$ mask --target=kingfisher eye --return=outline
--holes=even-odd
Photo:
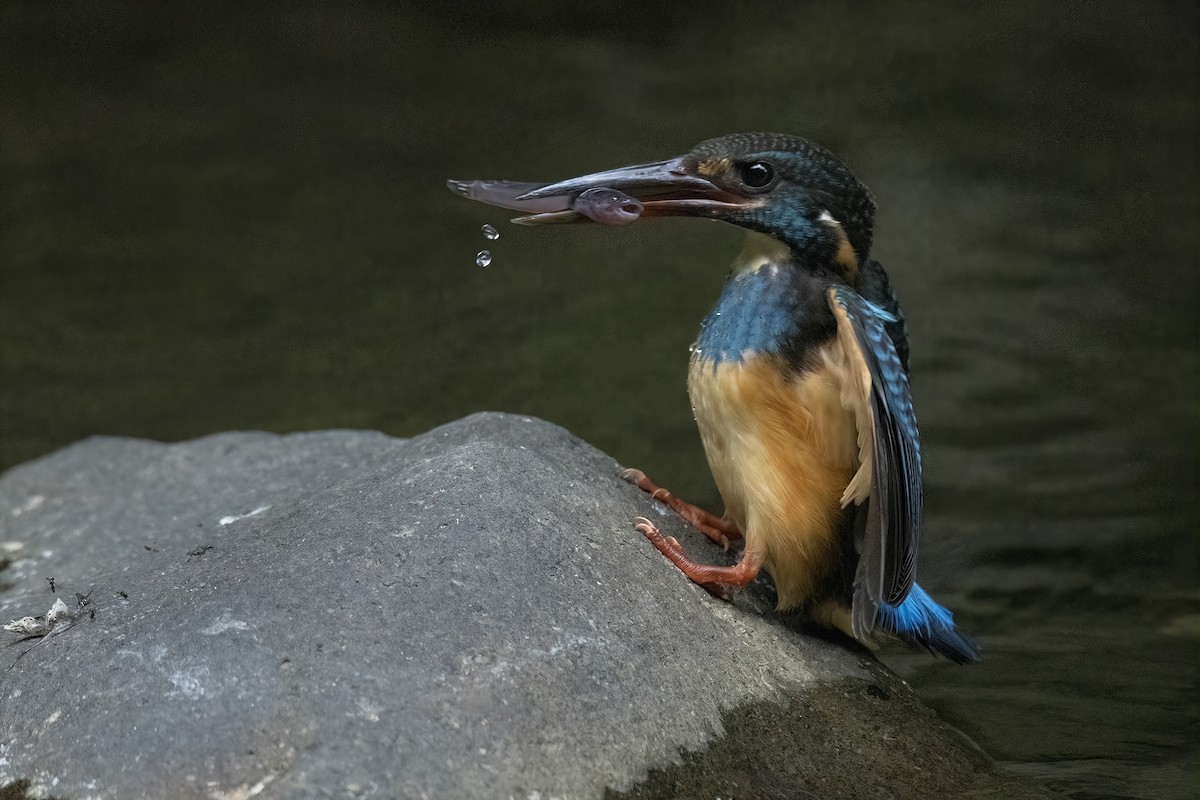
[[[775,176],[774,170],[769,163],[758,161],[740,166],[740,175],[742,183],[750,188],[763,188],[770,184]]]

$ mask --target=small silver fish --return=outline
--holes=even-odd
[[[602,187],[585,190],[572,202],[572,209],[594,221],[608,225],[625,225],[638,220],[644,209],[643,204],[633,197],[614,189]]]
[[[525,225],[576,223],[593,221],[608,225],[625,225],[635,221],[643,214],[645,207],[639,200],[618,190],[602,186],[587,189],[576,195],[571,190],[533,199],[519,199],[526,195],[546,188],[547,184],[497,180],[479,180],[471,181],[449,180],[446,184],[455,194],[492,205],[527,212],[527,215],[512,219],[514,223]]]

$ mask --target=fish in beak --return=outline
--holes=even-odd
[[[660,216],[718,217],[751,204],[754,200],[722,187],[691,169],[688,161],[681,158],[599,172],[550,184],[509,181],[448,181],[448,187],[458,195],[499,207],[528,212],[526,216],[513,219],[514,223],[528,225],[572,223],[593,221],[610,225],[624,225],[643,217]]]

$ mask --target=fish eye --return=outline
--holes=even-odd
[[[765,188],[775,179],[775,171],[769,163],[761,161],[757,161],[740,166],[740,178],[743,184],[750,188]]]

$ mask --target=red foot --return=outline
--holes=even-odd
[[[723,547],[727,552],[731,541],[742,539],[742,534],[734,523],[726,519],[716,516],[697,506],[684,502],[665,489],[654,484],[642,471],[633,468],[623,471],[622,477],[650,494],[652,498],[664,503],[692,526]]]
[[[729,590],[744,587],[755,579],[762,565],[762,557],[746,553],[735,566],[725,567],[698,564],[687,557],[676,538],[662,534],[653,523],[643,517],[635,519],[636,527],[663,555],[680,569],[688,578],[719,598],[730,600]]]

